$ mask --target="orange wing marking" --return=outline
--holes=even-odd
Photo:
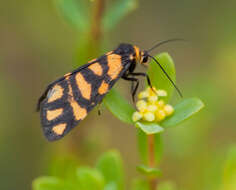
[[[63,92],[64,90],[60,85],[56,85],[49,91],[48,96],[48,103],[49,103],[61,98],[63,96]]]
[[[91,84],[87,82],[81,73],[77,73],[75,77],[77,85],[81,93],[84,98],[89,100],[91,96]]]
[[[60,109],[51,110],[47,110],[47,114],[46,114],[48,122],[49,121],[50,121],[56,118],[62,114],[63,110],[62,108],[58,108]]]
[[[91,63],[97,60],[95,59],[90,60],[88,63]]]
[[[84,108],[80,107],[78,103],[75,101],[73,99],[70,103],[71,107],[73,108],[73,112],[76,120],[83,120],[87,115],[87,110]]]
[[[68,101],[70,102],[71,108],[72,106],[74,116],[76,120],[80,120],[84,119],[87,115],[87,110],[84,108],[83,108],[80,106],[79,105],[74,99],[72,91],[72,88],[68,80],[69,90],[69,94],[68,92],[69,96]]]
[[[109,71],[108,69],[108,74],[111,78],[112,80],[117,78],[123,67],[122,64],[121,60],[121,56],[116,54],[112,54],[107,56],[108,65]]]
[[[68,73],[63,76],[66,78],[72,74],[70,73]]]
[[[100,64],[99,63],[95,63],[91,65],[88,67],[88,68],[93,71],[93,73],[99,76],[101,76],[103,74],[103,70]]]
[[[102,95],[103,94],[105,94],[108,90],[109,86],[104,80],[98,90],[98,93]]]
[[[66,128],[66,123],[61,123],[63,124],[59,124],[53,127],[52,130],[55,134],[60,135],[62,135],[64,131]]]
[[[105,54],[108,55],[109,55],[113,53],[113,51],[110,51]]]

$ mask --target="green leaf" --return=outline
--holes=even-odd
[[[161,176],[161,172],[160,170],[156,168],[152,168],[148,166],[144,165],[139,165],[138,167],[137,165],[137,170],[139,171],[143,174],[147,176],[157,177]]]
[[[49,174],[50,176],[54,176],[59,177],[65,179],[74,179],[78,164],[79,164],[79,161],[75,158],[72,156],[69,156],[65,157],[59,157],[53,158],[50,164],[49,165]]]
[[[156,123],[152,122],[148,122],[140,121],[141,122],[137,122],[136,121],[135,126],[139,128],[145,133],[148,135],[159,133],[164,131],[164,129]]]
[[[235,190],[236,188],[236,145],[232,146],[234,147],[231,147],[228,153],[226,161],[224,166],[223,181],[223,190]]]
[[[117,190],[121,190],[124,189],[124,176],[123,165],[122,160],[120,154],[116,151],[109,151],[101,156],[98,161],[96,166],[98,170],[102,173],[104,177],[106,182],[109,186],[111,189],[111,184],[112,186],[113,190],[116,184]],[[105,187],[109,189],[107,186]]]
[[[102,190],[104,187],[104,179],[102,175],[97,169],[93,169],[88,167],[81,167],[77,169],[77,173],[78,189],[83,190]]]
[[[138,149],[140,154],[141,160],[142,158],[143,163],[147,164],[148,162],[148,146],[147,141],[148,143],[147,135],[140,129],[138,129],[137,133],[138,145]],[[162,155],[163,149],[163,145],[160,133],[158,133],[154,135],[154,144],[155,156],[155,160],[157,164],[160,162]]]
[[[162,99],[166,102],[168,102],[172,95],[173,91],[173,86],[169,80],[157,64],[152,60],[149,64],[148,70],[148,74],[152,83],[152,85],[156,87],[156,89],[165,89],[168,95]],[[168,53],[161,53],[155,57],[160,64],[162,66],[169,76],[173,81],[174,82],[176,81],[175,66],[173,61],[171,57]]]
[[[104,15],[103,21],[104,29],[107,30],[111,29],[112,28],[126,15],[130,12],[137,8],[137,0],[117,0],[115,3],[106,9],[106,11]]]
[[[175,110],[173,115],[163,121],[160,125],[164,127],[172,127],[177,125],[189,118],[201,110],[204,106],[203,102],[200,99],[196,98],[189,98],[182,101],[174,107],[174,111]]]
[[[89,12],[87,6],[85,6],[82,2],[84,1],[72,0],[54,0],[55,4],[59,11],[69,23],[70,23],[78,29],[82,31],[87,31],[89,27],[90,19],[88,12]]]
[[[104,102],[106,106],[111,112],[115,116],[120,120],[126,123],[130,124],[134,124],[134,122],[132,120],[132,115],[135,111],[135,110],[127,101],[124,97],[119,94],[119,92],[114,89],[112,89],[106,96],[104,99]]]
[[[56,177],[40,177],[36,179],[35,179],[32,184],[32,186],[33,190],[66,190],[66,187],[63,181],[60,179]]]

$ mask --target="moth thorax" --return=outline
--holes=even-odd
[[[140,49],[136,46],[134,46],[135,58],[137,63],[140,63],[141,59]]]

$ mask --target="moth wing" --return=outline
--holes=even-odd
[[[103,57],[99,60],[95,61],[91,64],[82,67],[69,74],[65,75],[63,79],[58,80],[51,85],[45,92],[39,101],[40,112],[41,122],[43,129],[44,134],[49,141],[58,140],[64,136],[82,120],[87,116],[88,112],[90,112],[97,104],[101,102],[103,98],[125,71],[127,69],[123,67],[122,63],[121,56],[116,54],[112,54]]]
[[[41,101],[40,106],[40,117],[43,130],[45,137],[50,141],[58,140],[59,139],[66,135],[79,121],[76,121],[73,115],[73,109],[71,106],[70,102],[71,98],[69,94],[69,87],[66,80],[63,80],[55,84],[49,89],[45,98]]]

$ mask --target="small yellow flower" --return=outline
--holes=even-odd
[[[170,105],[168,104],[164,106],[164,111],[168,117],[170,115],[174,112],[174,108]]]
[[[158,100],[158,96],[156,95],[151,95],[153,96],[149,96],[148,99],[149,102],[154,103]]]
[[[155,105],[151,105],[153,104],[147,106],[147,110],[151,112],[155,112],[157,110],[157,106]]]
[[[161,97],[167,96],[167,92],[164,90],[157,90],[157,95],[159,96],[163,96]]]
[[[136,111],[137,112],[134,112],[132,116],[132,120],[135,122],[141,119],[143,116],[142,114]]]
[[[150,122],[155,120],[155,115],[151,112],[146,112],[146,114],[145,112],[143,116],[145,120]]]
[[[159,122],[163,120],[174,112],[174,108],[170,105],[165,103],[161,98],[160,101],[158,97],[162,97],[167,96],[167,92],[163,90],[156,90],[156,88],[154,87],[152,88],[148,87],[147,89],[139,93],[138,98],[139,99],[136,104],[137,110],[139,111],[134,112],[132,116],[132,120],[135,122],[139,120],[149,121],[150,122],[154,121]]]
[[[147,106],[147,102],[143,100],[139,100],[138,102],[137,100],[136,106],[139,111],[144,112],[146,110]]]
[[[163,121],[161,120],[165,119],[166,115],[164,111],[162,110],[157,110],[156,114],[155,114],[157,122],[158,121]]]
[[[148,91],[143,91],[139,93],[138,96],[139,99],[147,98],[149,95]]]
[[[165,104],[163,100],[158,100],[160,101],[156,102],[156,104],[159,109],[162,109],[163,108]]]
[[[150,88],[149,86],[148,89],[147,89],[149,93],[149,96],[152,96],[157,95],[157,91],[155,87]]]

